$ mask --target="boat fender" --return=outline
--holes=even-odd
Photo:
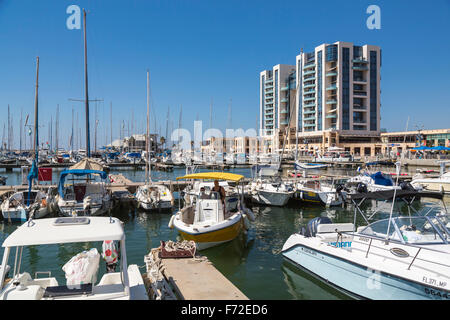
[[[249,220],[253,222],[253,221],[257,220],[255,218],[255,216],[251,209],[247,208],[244,208],[244,213],[245,211],[246,216],[248,216]]]
[[[172,216],[169,222],[168,227],[171,229],[175,228],[174,227],[174,223],[175,215],[172,215]]]
[[[251,225],[250,226],[250,221],[248,219],[247,215],[245,214],[242,215],[243,219],[244,225],[245,230],[249,230]]]

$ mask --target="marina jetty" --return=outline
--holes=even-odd
[[[161,246],[157,248],[153,248],[148,255],[144,258],[147,270],[143,277],[150,298],[158,300],[247,300],[249,299],[221,273],[217,270],[211,262],[204,256],[196,254],[195,249],[195,243],[187,241],[177,242],[168,241],[168,242],[161,241]]]

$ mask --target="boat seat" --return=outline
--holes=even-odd
[[[80,295],[91,294],[92,292],[92,283],[87,283],[89,284],[81,284],[79,288],[75,288],[71,289],[65,285],[48,287],[45,290],[43,297],[45,298],[49,298],[67,296]]]

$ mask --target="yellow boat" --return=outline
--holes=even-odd
[[[176,228],[182,237],[186,240],[192,240],[196,242],[197,249],[201,250],[215,246],[235,239],[239,234],[243,228],[248,229],[249,225],[248,217],[252,221],[254,217],[250,209],[244,207],[241,199],[236,211],[232,212],[226,211],[223,206],[219,193],[211,191],[209,198],[197,198],[195,203],[185,207],[173,215],[169,223],[169,227]],[[244,176],[235,174],[219,172],[202,172],[179,177],[176,179],[200,179],[225,180],[239,182]]]

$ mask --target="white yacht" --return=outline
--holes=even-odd
[[[0,267],[0,300],[147,300],[148,297],[138,265],[128,265],[127,260],[125,241],[125,234],[122,222],[118,218],[100,217],[62,217],[30,220],[22,225],[7,237],[3,243],[4,251],[2,263]],[[62,268],[67,280],[65,285],[58,283],[57,279],[47,270],[35,272],[34,277],[28,272],[20,270],[24,267],[22,263],[24,247],[56,245],[67,243],[89,243],[94,245],[91,250],[79,253],[67,262]],[[119,271],[115,272],[115,267],[105,258],[105,264],[110,267],[97,284],[97,276],[100,263],[100,255],[95,247],[96,243],[111,243],[112,241],[117,242],[120,248],[118,252],[119,258],[116,263],[119,267]],[[12,277],[8,278],[8,274],[11,269],[7,261],[15,261]],[[15,259],[10,259],[10,255],[15,253]],[[47,274],[46,278],[41,276]]]
[[[332,223],[328,217],[318,217],[310,220],[307,227],[289,237],[282,248],[282,254],[288,261],[350,296],[356,298],[392,300],[406,300],[427,299],[448,300],[450,296],[450,221],[447,213],[439,213],[434,216],[422,215],[392,217],[392,208],[389,218],[381,219],[364,226],[356,227],[354,223]],[[380,191],[382,192],[362,195],[352,195],[352,199],[362,215],[357,201],[364,199],[377,199],[380,194],[391,192],[391,198],[394,191]],[[397,199],[410,197],[425,196],[421,193],[401,190],[397,192]],[[443,197],[435,194],[431,197]],[[357,210],[355,210],[355,222]]]

